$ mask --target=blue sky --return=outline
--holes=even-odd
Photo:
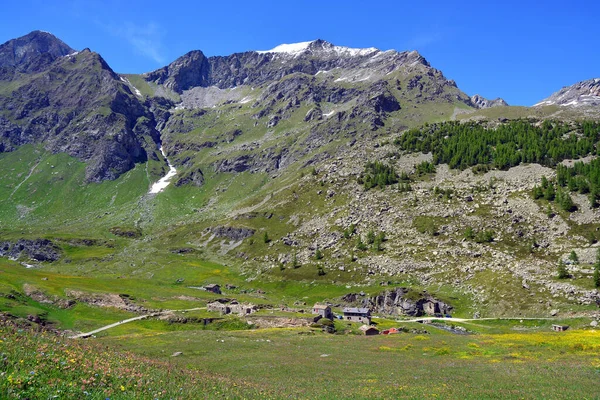
[[[457,82],[459,88],[469,95],[478,93],[489,98],[501,97],[513,105],[531,105],[563,87],[579,81],[600,76],[599,26],[600,2],[592,0],[559,1],[555,0],[455,1],[337,1],[164,1],[66,0],[62,1],[20,0],[1,5],[0,43],[37,29],[51,32],[76,49],[88,47],[102,55],[115,71],[130,73],[148,72],[167,64],[188,51],[198,49],[209,55],[223,55],[250,50],[266,50],[282,43],[293,43],[321,38],[338,45],[353,47],[376,47],[381,49],[418,50],[432,65]]]

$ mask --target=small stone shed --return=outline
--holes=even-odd
[[[221,294],[221,290],[220,285],[216,284],[209,284],[202,287],[207,291],[212,292],[216,294]]]
[[[222,316],[223,315],[231,313],[231,308],[226,304],[225,304],[218,302],[207,303],[207,311],[219,312]]]
[[[312,314],[316,314],[319,315],[324,318],[328,319],[333,320],[333,313],[330,306],[325,305],[321,304],[315,304],[312,309]]]
[[[365,336],[377,335],[379,334],[379,330],[376,328],[372,326],[367,325],[363,325],[359,328],[360,332],[361,330]]]
[[[559,332],[561,332],[566,331],[569,327],[570,326],[566,325],[553,324],[552,326],[552,330]]]
[[[219,312],[222,315],[230,314],[230,313],[242,315],[247,315],[255,312],[259,309],[256,305],[239,303],[234,300],[229,303],[222,303],[217,301],[207,304],[207,311]]]

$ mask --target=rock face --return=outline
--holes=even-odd
[[[238,241],[242,240],[251,236],[255,233],[254,229],[243,228],[239,228],[228,226],[219,226],[209,229],[216,237],[226,238],[231,240]]]
[[[502,98],[497,98],[493,100],[489,100],[477,94],[469,98],[473,106],[480,109],[488,108],[500,106],[509,106]]]
[[[252,122],[269,130],[281,129],[304,105],[313,110],[302,115],[310,134],[295,146],[290,139],[285,146],[276,144],[257,155],[253,144],[239,152],[211,159],[207,164],[218,172],[274,172],[286,167],[332,140],[332,135],[379,130],[397,112],[403,109],[407,98],[418,104],[430,102],[461,102],[470,105],[470,100],[417,52],[380,51],[374,48],[358,49],[336,46],[323,40],[280,46],[268,51],[251,51],[224,56],[206,57],[200,50],[191,51],[165,67],[142,76],[153,87],[158,87],[157,94],[179,93],[182,103],[177,106],[194,112],[173,113],[174,103],[166,98],[143,98],[127,79],[116,74],[99,55],[86,49],[78,53],[51,34],[36,31],[0,46],[0,110],[0,152],[12,151],[24,144],[40,144],[53,153],[64,152],[87,163],[86,178],[89,183],[114,179],[149,158],[156,160],[157,143],[163,143],[178,171],[177,185],[204,185],[205,174],[193,153],[203,148],[220,146],[219,139],[196,143],[192,140],[180,141],[174,136],[193,131],[221,110],[217,106],[252,102]],[[242,131],[233,126],[234,135],[225,134],[221,142],[233,143]]]
[[[8,75],[11,72],[29,72],[34,73],[44,69],[48,65],[58,58],[76,52],[63,42],[48,32],[34,31],[22,37],[12,40],[0,45],[0,76]]]
[[[401,67],[411,67],[422,66],[432,70],[434,75],[442,75],[439,71],[432,69],[427,61],[416,51],[397,52],[392,50],[384,52],[374,48],[364,49],[352,49],[335,45],[320,39],[303,43],[294,50],[286,51],[283,46],[267,51],[251,51],[224,56],[205,57],[201,51],[192,51],[174,61],[171,65],[143,75],[146,80],[158,84],[162,84],[179,93],[194,86],[215,86],[221,89],[233,88],[242,85],[261,85],[266,83],[280,81],[283,77],[298,73],[314,76],[321,73],[336,69],[343,69],[346,73],[338,78],[337,82],[350,82],[364,80],[376,80]],[[456,86],[452,81],[448,81],[450,86]]]
[[[11,151],[24,144],[43,144],[45,148],[55,153],[65,152],[87,163],[86,179],[91,182],[114,179],[132,168],[136,162],[146,161],[148,152],[154,151],[159,137],[153,115],[145,105],[131,92],[129,88],[98,54],[86,49],[77,53],[50,34],[33,32],[27,36],[2,44],[0,62],[4,71],[0,82],[0,88],[7,85],[12,89],[8,91],[0,91],[0,108],[5,112],[0,118],[0,152]],[[13,57],[8,55],[11,49],[17,52]],[[144,140],[143,136],[149,137],[151,141]]]
[[[549,97],[534,105],[537,106],[551,105],[572,106],[600,106],[600,78],[590,79],[591,80],[582,81],[568,87],[564,87],[559,91],[553,94]]]
[[[370,136],[381,128],[402,131],[406,126],[397,123],[406,113],[412,118],[420,118],[422,114],[418,109],[459,102],[471,106],[470,99],[439,71],[434,68],[417,52],[381,51],[377,49],[353,49],[334,45],[322,40],[280,46],[267,51],[254,51],[207,58],[199,51],[190,52],[168,66],[142,76],[153,87],[165,87],[181,94],[181,103],[176,106],[184,111],[174,112],[160,133],[167,139],[169,157],[178,167],[179,178],[175,185],[193,184],[199,186],[212,171],[219,173],[282,173],[290,166],[312,153],[321,152],[318,157],[329,157],[321,150],[330,142],[353,136]],[[281,135],[279,140],[271,140],[275,135]]]
[[[441,301],[426,293],[422,293],[416,296],[406,288],[394,288],[372,297],[366,297],[359,294],[347,294],[342,299],[345,303],[358,304],[363,307],[369,308],[375,312],[390,315],[405,315],[417,317],[425,315],[445,315],[451,313],[453,307]]]
[[[146,74],[145,78],[158,84],[161,84],[174,91],[180,93],[184,90],[197,86],[206,86],[209,82],[210,65],[207,59],[201,51],[196,50],[190,52],[179,58],[167,66],[153,72]]]
[[[24,256],[31,260],[43,262],[52,262],[58,260],[61,256],[60,248],[48,239],[36,239],[32,240],[26,239],[20,239],[15,242],[4,242],[0,243],[0,257],[10,257],[8,258],[18,259]]]

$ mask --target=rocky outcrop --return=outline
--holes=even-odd
[[[145,313],[154,311],[138,305],[132,302],[129,295],[124,294],[102,293],[89,293],[78,290],[66,290],[66,296],[73,301],[73,300],[93,306],[105,308],[115,308],[135,313]]]
[[[404,315],[417,317],[425,315],[444,315],[448,314],[452,311],[453,307],[441,301],[426,293],[417,293],[413,292],[407,288],[395,288],[384,292],[372,297],[367,297],[362,294],[349,294],[344,296],[341,300],[347,303],[363,307],[370,308],[373,312],[390,315]]]
[[[198,50],[194,50],[179,58],[167,66],[147,74],[144,76],[146,80],[161,84],[174,91],[180,93],[192,87],[199,86],[209,86],[209,76],[211,67],[207,59],[202,52]]]
[[[590,79],[591,80],[582,81],[568,87],[564,87],[559,91],[538,103],[534,106],[552,105],[571,106],[600,106],[600,78]]]
[[[121,174],[133,168],[135,163],[145,161],[148,154],[155,150],[159,137],[153,113],[132,93],[127,85],[108,65],[101,56],[87,49],[77,53],[51,35],[39,32],[33,33],[0,46],[4,55],[0,59],[4,66],[18,70],[19,74],[0,82],[0,86],[10,83],[15,88],[10,91],[0,91],[0,108],[5,112],[0,119],[0,152],[12,151],[21,145],[30,143],[43,144],[46,149],[55,153],[64,152],[87,163],[86,178],[89,183],[115,179]],[[29,67],[34,60],[42,56],[48,62],[44,64],[37,63],[35,70]],[[7,49],[17,51],[11,58]]]
[[[180,186],[184,185],[191,184],[197,187],[201,187],[204,184],[205,180],[203,172],[198,168],[193,168],[189,170],[182,173],[179,179],[175,182],[175,186]]]
[[[0,257],[7,257],[15,259],[26,257],[31,260],[42,262],[53,262],[61,258],[61,249],[51,241],[47,239],[20,239],[15,242],[7,241],[0,243]]]
[[[76,304],[76,301],[72,299],[66,299],[55,295],[51,296],[45,293],[38,288],[32,285],[28,284],[24,284],[23,288],[25,295],[29,297],[33,300],[39,303],[44,304],[49,304],[54,305],[62,309],[70,308]]]
[[[210,232],[214,234],[216,237],[225,238],[235,241],[239,241],[252,236],[255,232],[255,229],[237,227],[225,226],[218,226],[216,227],[210,228]]]
[[[476,108],[481,109],[494,107],[501,106],[509,106],[502,98],[497,98],[493,100],[489,100],[477,94],[470,98],[471,105]]]
[[[10,40],[0,46],[0,77],[9,75],[14,72],[31,73],[39,72],[56,60],[58,58],[76,52],[63,42],[51,34],[43,31],[34,31],[24,36],[16,39]]]

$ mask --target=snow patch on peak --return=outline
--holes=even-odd
[[[302,42],[290,44],[282,44],[270,50],[262,51],[256,51],[260,54],[271,53],[282,53],[294,55],[297,55],[307,50],[311,43],[315,41],[309,41],[307,42]]]
[[[321,40],[314,40],[312,41],[295,43],[291,44],[282,44],[270,50],[256,52],[260,54],[274,53],[291,55],[295,57],[301,54],[311,51],[339,56],[351,57],[369,55],[380,52],[377,48],[353,48],[341,46],[336,46],[328,42]]]
[[[356,56],[360,56],[369,55],[374,53],[378,53],[379,51],[378,49],[373,47],[369,48],[352,48],[340,46],[333,46],[333,51],[340,55]]]

